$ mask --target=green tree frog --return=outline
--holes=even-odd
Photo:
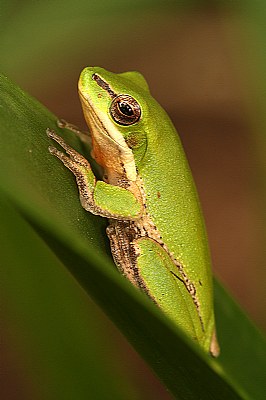
[[[76,177],[81,203],[85,210],[97,215],[108,218],[109,224],[107,231],[114,260],[119,270],[136,286],[146,293],[163,311],[176,324],[182,329],[206,351],[217,357],[219,353],[219,347],[216,339],[213,303],[213,293],[210,260],[205,228],[192,175],[176,130],[167,114],[151,95],[146,81],[140,73],[130,72],[115,74],[98,67],[87,67],[81,73],[78,86],[79,94],[85,118],[90,132],[92,143],[92,156],[103,169],[103,180],[97,180],[88,161],[68,145],[53,130],[47,129],[48,136],[60,145],[65,151],[60,151],[53,146],[49,147],[50,153],[56,156]]]

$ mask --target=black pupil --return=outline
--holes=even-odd
[[[126,103],[127,102],[122,101],[118,103],[119,107],[119,108],[122,114],[127,115],[125,116],[130,116],[134,115],[133,108],[132,110],[131,106]]]

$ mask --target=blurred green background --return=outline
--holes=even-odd
[[[82,67],[97,65],[115,72],[138,70],[146,77],[153,95],[169,113],[182,139],[198,189],[206,221],[213,261],[213,270],[251,317],[262,329],[266,329],[265,278],[265,190],[266,68],[265,46],[266,32],[266,4],[262,1],[207,1],[142,0],[84,1],[4,1],[0,0],[0,70],[59,117],[85,128],[77,93],[77,80]],[[171,399],[170,395],[117,330],[92,302],[46,246],[20,216],[3,200],[1,204],[1,249],[0,264],[4,267],[3,314],[2,323],[3,343],[3,399],[81,399],[85,398],[100,399]],[[82,375],[67,380],[68,364],[75,364],[86,372],[88,358],[92,367],[85,382]],[[54,383],[44,372],[57,363],[58,377]],[[10,220],[16,224],[21,240],[17,243],[15,233],[10,227]]]

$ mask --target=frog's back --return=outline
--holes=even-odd
[[[151,113],[154,117],[149,119],[154,123],[152,127],[147,128],[147,144],[146,152],[139,166],[139,174],[143,182],[146,199],[147,210],[161,237],[164,244],[173,255],[177,262],[181,264],[191,282],[195,285],[203,319],[205,325],[214,324],[212,290],[212,280],[210,266],[210,258],[205,227],[194,182],[181,142],[171,121],[162,108],[153,99]],[[148,130],[152,128],[152,134]]]

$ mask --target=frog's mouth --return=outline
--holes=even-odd
[[[131,181],[136,181],[136,166],[132,150],[127,145],[123,136],[110,121],[108,113],[98,110],[96,112],[89,97],[79,91],[83,112],[91,134],[92,140],[92,155],[98,164],[102,166],[109,177],[114,176]],[[111,90],[108,85],[109,90]]]

